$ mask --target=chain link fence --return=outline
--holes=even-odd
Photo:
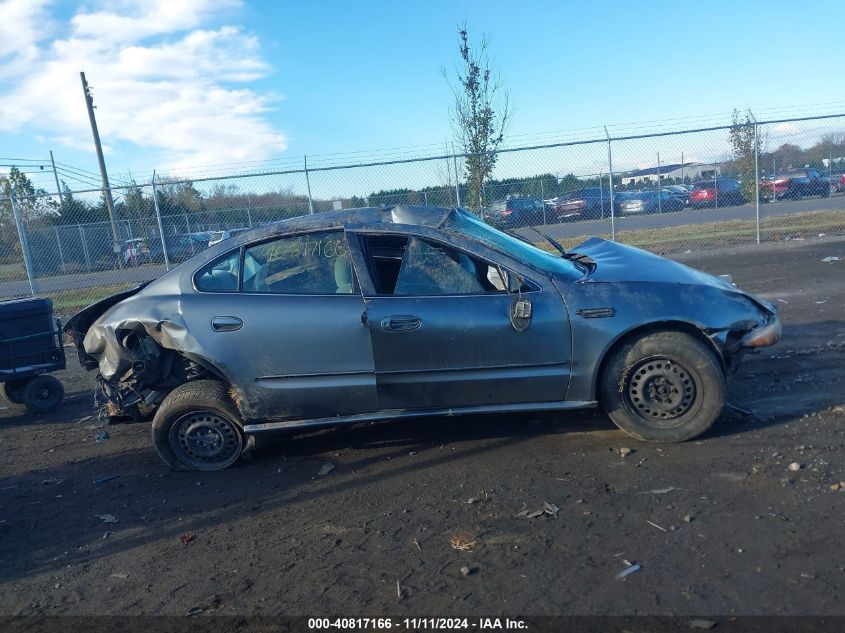
[[[738,123],[699,129],[625,135],[607,134],[573,141],[500,149],[494,171],[480,192],[469,192],[464,173],[465,155],[444,149],[434,155],[344,164],[326,158],[289,170],[186,179],[153,177],[148,183],[111,187],[115,212],[110,217],[102,190],[66,191],[60,195],[41,191],[0,199],[0,299],[37,293],[52,297],[58,314],[67,314],[117,290],[154,278],[216,242],[247,229],[304,214],[359,207],[404,204],[471,208],[490,223],[543,245],[538,230],[571,247],[592,234],[668,255],[723,247],[845,233],[845,115],[758,122],[749,117]]]

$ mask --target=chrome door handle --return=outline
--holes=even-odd
[[[243,325],[242,319],[232,316],[214,316],[211,321],[211,326],[214,331],[219,332],[235,331],[241,329]]]
[[[383,330],[389,332],[404,332],[418,330],[423,323],[419,317],[407,315],[396,315],[383,318],[380,323]]]

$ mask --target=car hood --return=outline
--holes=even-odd
[[[596,237],[592,237],[573,249],[573,254],[586,255],[596,263],[593,270],[584,278],[583,282],[632,283],[662,283],[707,286],[747,296],[771,313],[777,312],[775,308],[768,302],[740,290],[724,279],[692,268],[677,262],[634,247]]]

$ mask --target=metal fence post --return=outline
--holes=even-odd
[[[662,214],[662,199],[661,201],[662,193],[662,188],[660,170],[661,165],[660,158],[660,154],[661,153],[657,152],[657,172],[658,194],[658,212]]]
[[[170,269],[169,258],[165,236],[163,229],[163,227],[156,185],[156,174],[153,170],[152,181],[152,190],[158,228],[159,230],[165,266],[167,272]]]
[[[718,209],[718,179],[717,181],[718,169],[717,164],[715,161],[713,165],[714,167],[714,174],[713,178],[714,188],[715,208]]]
[[[606,126],[604,128],[607,140],[608,161],[609,173],[609,185],[611,221],[611,233],[612,241],[616,241],[615,220],[614,190],[613,181],[612,151],[611,148],[611,139],[608,133]]]
[[[759,190],[760,186],[759,179],[759,160],[757,144],[757,125],[755,122],[754,127],[754,138],[755,184],[755,212],[756,234],[756,242],[759,246],[761,242],[761,229],[760,206],[760,194]]]
[[[63,255],[63,251],[61,246],[61,242],[59,234],[58,227],[54,225],[53,229],[54,228],[57,245],[59,255],[60,259],[61,271],[63,274],[65,271],[65,264]]]
[[[304,156],[304,171],[306,180],[308,200],[309,209],[309,213],[312,214],[314,213],[313,203],[310,184],[310,179],[308,170],[307,165],[307,156]]]
[[[544,198],[544,191],[543,178],[541,174],[540,179],[540,199],[543,206],[543,225],[545,226],[547,223],[546,210],[546,206]]]
[[[80,236],[80,241],[82,246],[83,252],[86,262],[86,268],[88,272],[91,272],[91,265],[89,251],[88,251],[85,233],[82,224],[77,225]]]
[[[455,181],[456,203],[456,207],[461,207],[461,203],[459,185],[459,179],[457,163],[457,156],[454,150],[454,144],[452,144],[452,152]]]
[[[13,212],[14,218],[20,241],[23,259],[31,294],[33,296],[35,296],[35,288],[33,271],[25,229],[19,211],[16,196],[16,185],[12,185],[10,200]]]

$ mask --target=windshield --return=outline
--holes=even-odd
[[[449,216],[445,225],[446,229],[472,239],[541,271],[561,275],[570,280],[577,280],[584,276],[583,270],[571,261],[562,258],[558,255],[550,253],[493,228],[467,212],[455,209]]]

